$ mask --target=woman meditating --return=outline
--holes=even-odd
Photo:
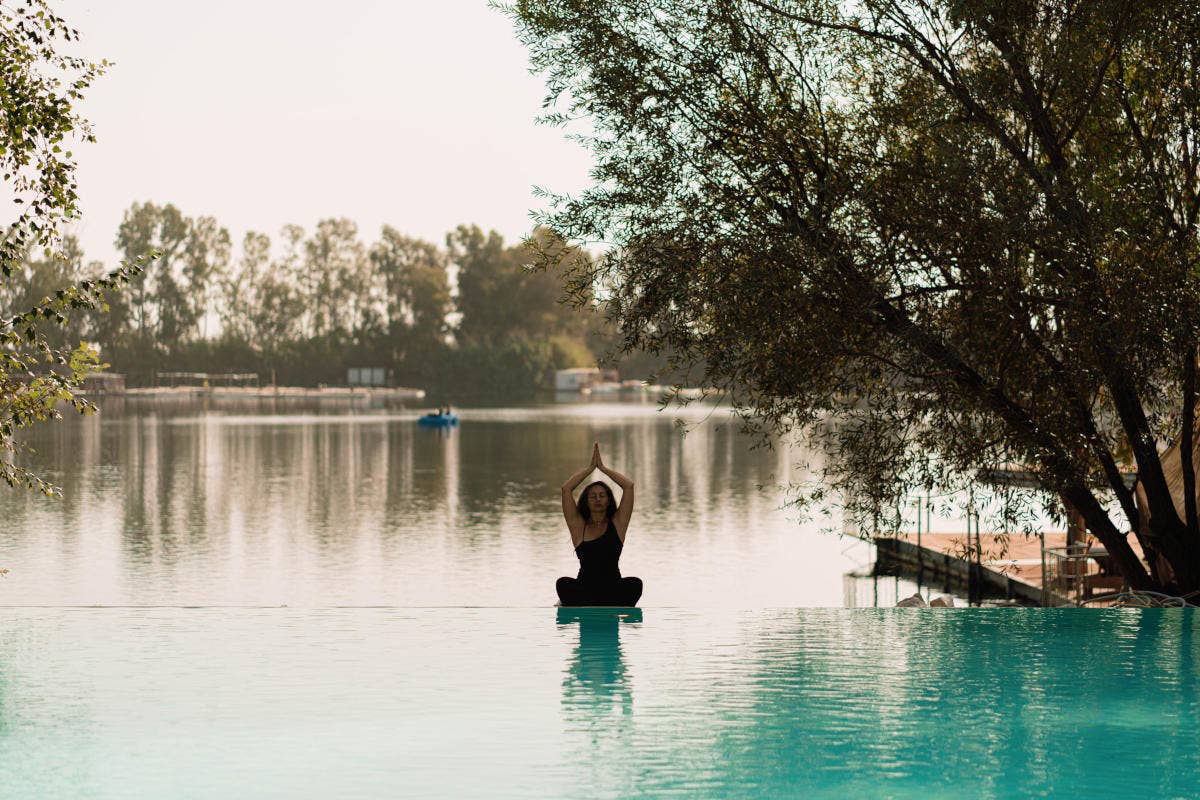
[[[562,606],[635,606],[642,592],[642,581],[634,577],[622,578],[618,565],[634,503],[634,485],[630,479],[602,464],[598,442],[594,446],[590,464],[571,477],[562,487],[562,508],[580,566],[577,578],[562,577],[557,580],[556,588]],[[572,491],[596,469],[611,479],[622,489],[622,499],[618,507],[607,483],[599,481],[589,484],[575,502]]]

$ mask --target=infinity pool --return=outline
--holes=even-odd
[[[1194,744],[1200,714],[1200,617],[1190,610],[770,610],[756,611],[352,608],[315,609],[9,609],[0,613],[0,796],[26,798],[705,797],[1194,797],[1200,794],[1200,750]]]

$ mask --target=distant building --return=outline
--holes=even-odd
[[[86,375],[83,379],[81,393],[86,396],[103,394],[108,395],[125,394],[125,374],[106,372],[95,372]]]
[[[594,367],[585,367],[557,370],[555,374],[555,390],[559,392],[581,392],[601,383],[617,381],[619,376],[615,370],[604,370]]]
[[[384,387],[390,385],[390,371],[383,367],[350,367],[348,371],[347,382],[349,386]]]

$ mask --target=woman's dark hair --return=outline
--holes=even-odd
[[[592,487],[599,486],[604,488],[608,497],[608,502],[605,513],[607,519],[611,519],[616,513],[617,507],[613,493],[610,487],[604,481],[596,481],[586,487],[580,495],[577,502],[577,508],[582,518],[586,521],[591,521],[590,510],[587,500],[588,493]]]

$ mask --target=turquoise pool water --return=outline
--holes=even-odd
[[[726,611],[657,608],[638,611],[466,608],[213,609],[209,608],[6,608],[0,616],[0,796],[20,798],[442,797],[537,798],[981,797],[1194,797],[1200,794],[1200,752],[1194,735],[1200,712],[1200,619],[1192,610],[866,610],[802,609]]]

